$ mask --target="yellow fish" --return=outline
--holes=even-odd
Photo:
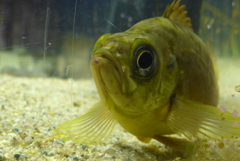
[[[166,9],[162,17],[157,17],[144,20],[136,24],[124,32],[112,34],[106,34],[100,37],[96,43],[92,54],[91,63],[91,67],[92,73],[101,101],[94,105],[90,111],[82,116],[66,123],[58,126],[56,133],[61,139],[70,140],[80,143],[99,141],[110,133],[116,123],[117,122],[130,133],[136,136],[139,140],[148,143],[152,138],[170,147],[184,152],[190,146],[189,141],[193,138],[203,139],[208,138],[214,139],[231,138],[237,139],[240,136],[239,117],[233,117],[232,114],[227,112],[223,113],[216,107],[219,99],[217,82],[213,66],[209,52],[205,45],[197,35],[192,31],[190,19],[186,16],[185,5],[180,6],[180,0],[172,2]],[[173,137],[172,134],[184,135],[186,139]]]

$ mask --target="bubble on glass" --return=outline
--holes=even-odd
[[[219,109],[221,110],[219,111],[223,113],[227,112],[226,106],[222,105],[221,105]]]
[[[239,85],[235,87],[235,90],[236,92],[240,92],[240,85]]]
[[[209,24],[208,26],[207,24],[207,29],[211,29],[212,26]]]
[[[234,118],[235,117],[238,117],[238,111],[234,110],[232,114]]]
[[[130,15],[128,18],[129,23],[130,21],[131,23],[133,19]]]
[[[120,16],[121,18],[125,18],[125,13],[121,13]]]
[[[237,127],[238,126],[238,122],[234,122],[233,125],[233,127]]]

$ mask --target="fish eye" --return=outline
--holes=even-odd
[[[142,44],[137,47],[134,54],[134,60],[133,65],[134,63],[134,69],[137,74],[142,77],[146,77],[150,76],[153,72],[156,66],[156,53],[154,49],[154,48],[149,45],[145,44]]]
[[[153,62],[153,57],[151,52],[146,50],[142,51],[141,52],[138,56],[137,60],[137,64],[139,68],[146,69],[151,67]]]

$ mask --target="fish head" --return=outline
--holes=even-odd
[[[163,74],[166,73],[165,67],[160,48],[152,42],[154,42],[148,37],[140,36],[138,34],[123,32],[124,33],[106,34],[100,37],[96,43],[93,52],[91,62],[91,67],[92,73],[100,98],[104,105],[108,107],[110,110],[114,108],[118,112],[128,115],[140,115],[154,109],[158,108],[168,100],[172,87],[167,87],[171,81],[163,79],[170,77],[164,77]],[[167,91],[163,91],[162,89],[167,89]],[[172,73],[169,71],[168,75]]]

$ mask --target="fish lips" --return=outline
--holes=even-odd
[[[116,95],[121,95],[121,83],[121,72],[119,66],[114,58],[111,54],[111,53],[105,50],[101,51],[102,52],[98,51],[92,56],[91,63],[91,68],[93,77],[96,84],[97,89],[101,99],[105,105],[106,101],[107,103],[110,95],[111,99],[112,97],[116,97]]]

